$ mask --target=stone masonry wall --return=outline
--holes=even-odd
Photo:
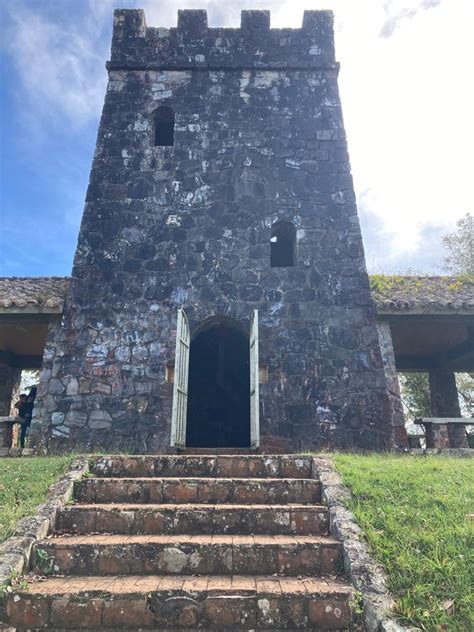
[[[391,412],[392,440],[392,446],[399,448],[408,448],[408,438],[406,428],[399,379],[395,361],[395,355],[390,324],[382,321],[377,323],[378,334],[384,369],[387,382]]]
[[[109,78],[69,293],[61,326],[49,333],[33,430],[33,444],[55,450],[83,447],[155,452],[169,450],[172,388],[166,380],[166,367],[174,358],[177,307],[184,307],[192,328],[213,314],[234,318],[247,329],[253,308],[260,310],[260,363],[268,365],[268,382],[260,386],[262,448],[292,450],[326,446],[388,448],[391,438],[389,403],[365,264],[338,90],[331,12],[306,12],[302,29],[270,29],[268,11],[243,12],[242,29],[208,29],[205,11],[181,11],[177,29],[147,28],[142,11],[116,10]],[[297,266],[270,268],[271,225],[278,220],[292,221],[297,230]],[[175,113],[175,142],[173,147],[153,146],[153,113],[160,104],[172,107]]]
[[[0,416],[9,416],[12,412],[12,405],[16,402],[12,402],[12,398],[15,390],[19,385],[21,377],[21,370],[8,366],[0,366]]]

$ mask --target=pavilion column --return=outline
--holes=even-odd
[[[433,417],[462,417],[459,404],[458,393],[455,380],[455,375],[452,371],[444,369],[436,369],[429,372],[430,396],[431,410]],[[467,439],[464,425],[452,424],[442,424],[440,425],[431,425],[430,434],[426,428],[426,435],[427,447],[443,448],[448,447],[454,448],[467,447]],[[429,445],[432,441],[433,445]]]
[[[18,388],[21,377],[21,370],[8,366],[0,365],[0,416],[9,416],[11,411],[12,398],[14,390]],[[6,422],[0,425],[2,429],[2,447],[11,447],[12,441],[12,432],[13,424]]]
[[[408,447],[408,438],[406,430],[399,380],[395,362],[395,356],[390,326],[388,322],[377,322],[377,328],[378,336],[387,386],[391,411],[392,441],[393,447],[404,448]]]

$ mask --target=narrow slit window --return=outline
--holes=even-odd
[[[271,267],[291,267],[296,265],[296,230],[294,226],[291,222],[281,221],[276,223],[272,226],[271,241]]]
[[[172,108],[163,106],[158,108],[155,112],[154,117],[154,146],[174,146],[174,130],[175,116]]]

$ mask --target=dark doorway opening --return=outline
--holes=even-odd
[[[186,447],[250,447],[250,386],[249,363],[249,339],[238,325],[229,319],[212,319],[200,327],[192,339],[190,351]]]

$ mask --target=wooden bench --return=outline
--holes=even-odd
[[[464,445],[452,445],[449,432],[450,428],[458,428],[462,426],[474,425],[474,418],[470,417],[457,417],[453,418],[441,417],[424,417],[413,420],[415,424],[424,425],[426,434],[426,448],[452,448],[467,447],[467,438]]]

